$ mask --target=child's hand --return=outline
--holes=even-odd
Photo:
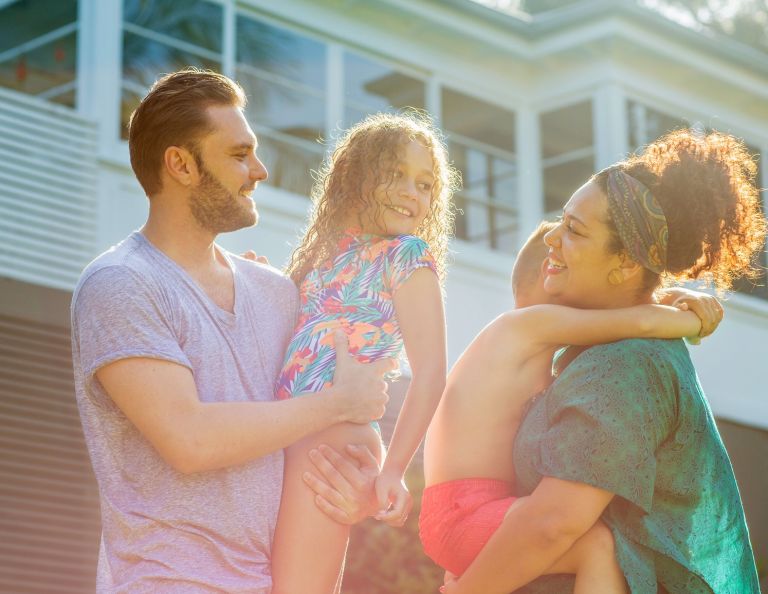
[[[394,527],[399,527],[403,526],[413,505],[412,497],[403,481],[402,474],[383,469],[375,481],[375,489],[379,507],[379,511],[374,518]]]
[[[453,574],[447,571],[446,571],[444,575],[444,584],[439,588],[440,594],[453,594],[458,592],[458,586],[457,577]]]
[[[248,250],[240,255],[242,258],[261,263],[269,265],[269,262],[266,256],[259,255],[253,250]]]
[[[698,337],[703,338],[713,333],[723,318],[723,308],[719,301],[714,297],[705,293],[679,288],[665,290],[665,296],[663,300],[669,304],[682,310],[689,310],[696,314],[701,320],[701,328]]]

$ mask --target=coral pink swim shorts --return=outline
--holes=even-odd
[[[435,563],[457,576],[461,575],[469,566],[502,522],[508,509],[516,499],[512,494],[512,486],[509,482],[493,479],[459,479],[430,486],[424,490],[419,521],[420,538],[426,553]]]

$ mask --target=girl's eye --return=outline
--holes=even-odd
[[[432,184],[426,182],[422,182],[418,184],[419,187],[422,191],[427,192],[431,191],[432,187]]]

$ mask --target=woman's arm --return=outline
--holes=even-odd
[[[698,335],[701,327],[701,321],[695,313],[663,305],[640,305],[626,308],[585,310],[555,305],[536,305],[509,312],[531,339],[537,343],[547,345],[588,345],[604,343],[630,338],[678,338]]]
[[[573,544],[593,526],[613,497],[612,493],[586,484],[549,477],[545,477],[530,496],[519,499],[507,514],[502,524],[464,574],[446,591],[452,594],[469,594],[479,592],[486,594],[506,594],[523,586],[545,573]]]
[[[403,406],[398,417],[391,443],[377,485],[377,494],[383,499],[381,488],[385,483],[391,486],[400,481],[427,429],[444,389],[446,374],[446,349],[445,326],[442,298],[438,281],[434,272],[427,268],[422,268],[415,271],[410,277],[396,292],[393,299],[397,318],[412,372],[412,377]],[[390,516],[382,515],[380,519],[388,520]]]

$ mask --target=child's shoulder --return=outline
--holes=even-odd
[[[388,253],[392,255],[403,254],[421,255],[429,253],[429,246],[425,240],[415,235],[397,235],[385,238]]]

